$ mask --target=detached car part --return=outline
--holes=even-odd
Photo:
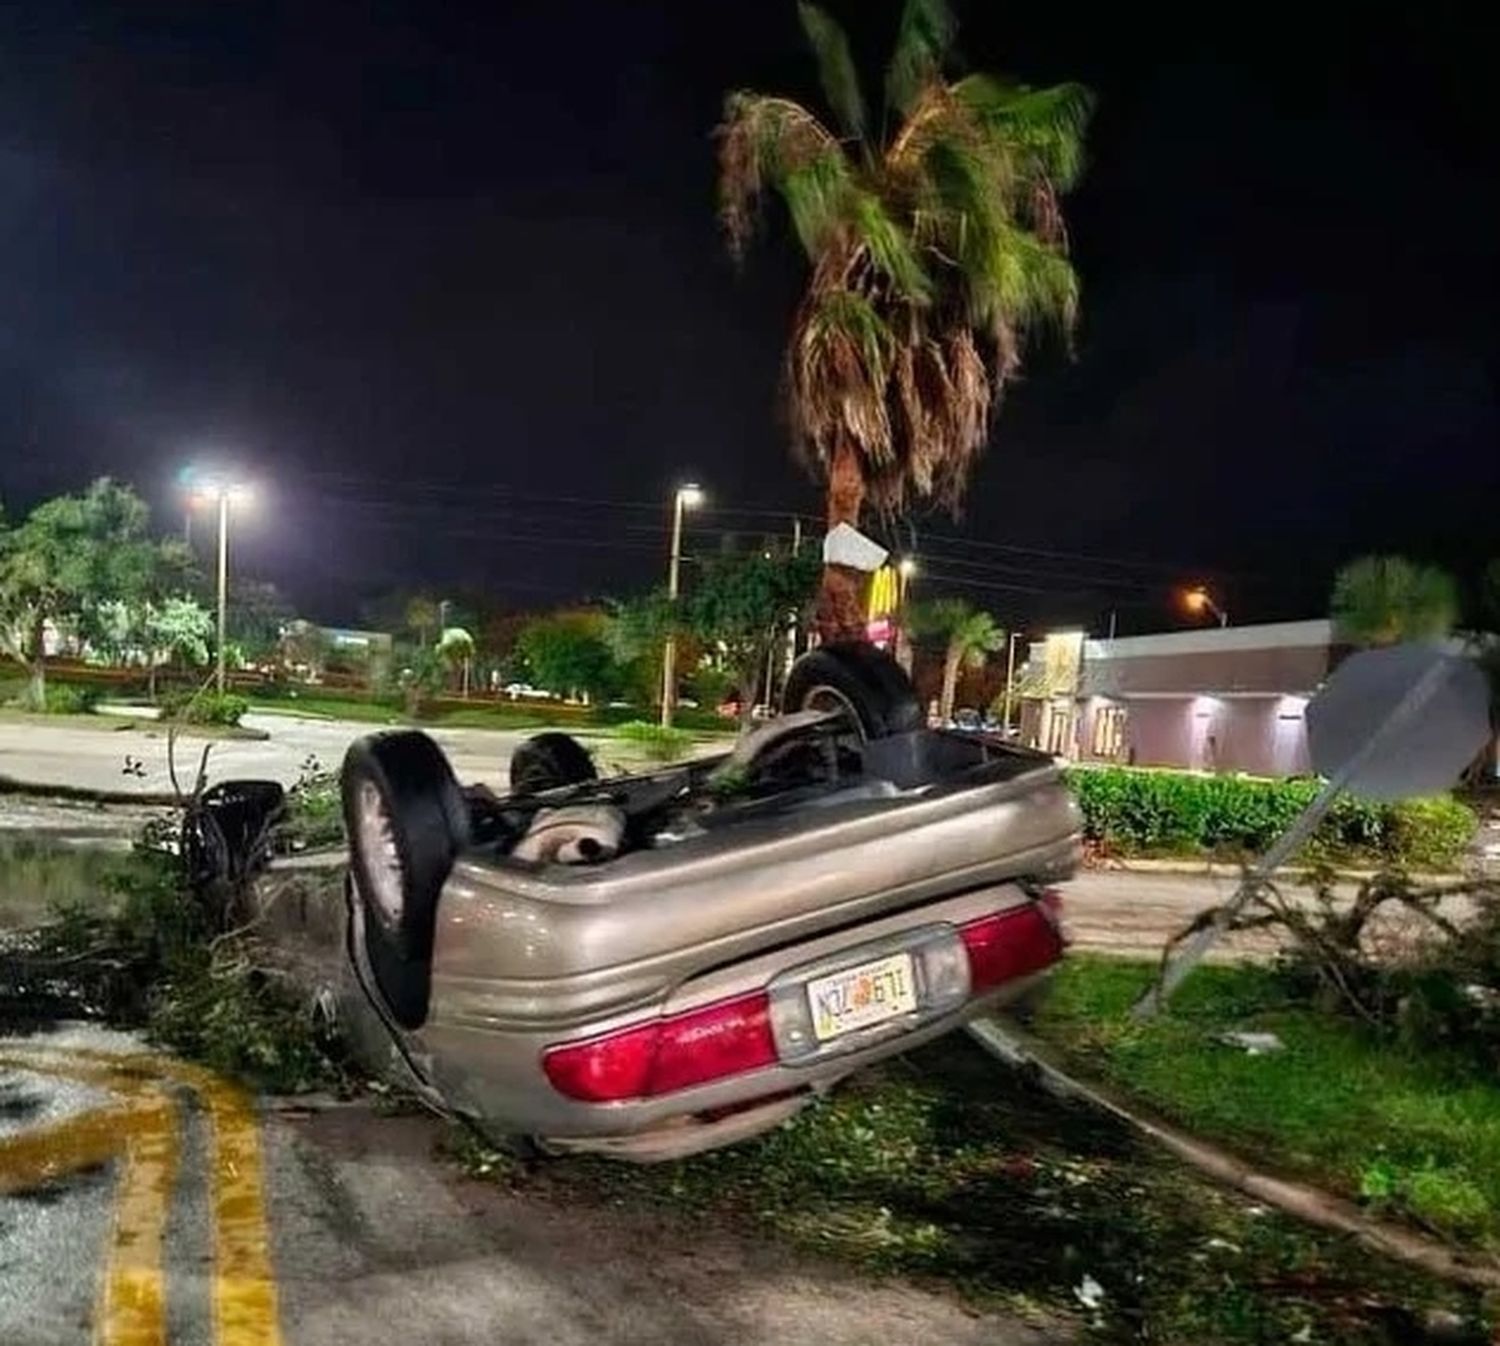
[[[357,983],[424,1089],[495,1136],[532,1137],[548,1147],[655,1160],[729,1143],[774,1125],[858,1067],[914,1045],[1035,988],[1063,950],[1056,906],[1044,886],[1073,872],[1081,852],[1079,815],[1052,759],[987,737],[925,730],[913,688],[894,662],[866,646],[815,649],[792,668],[785,719],[749,733],[731,753],[644,775],[599,781],[579,744],[549,733],[522,750],[511,796],[459,787],[437,745],[413,730],[374,736],[352,746],[344,764],[343,803],[351,850],[347,948]]]

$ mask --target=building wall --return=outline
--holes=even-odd
[[[1201,696],[1090,698],[1081,705],[1080,753],[1089,760],[1101,760],[1095,752],[1095,724],[1111,705],[1125,708],[1125,721],[1118,754],[1112,760],[1144,766],[1162,766],[1211,771],[1239,771],[1276,777],[1310,772],[1304,717],[1305,699],[1295,696],[1248,696],[1224,698]]]

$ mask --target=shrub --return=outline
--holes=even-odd
[[[702,667],[693,671],[687,678],[687,689],[690,696],[699,703],[700,709],[712,711],[737,691],[735,679],[731,674],[711,667]]]
[[[1415,868],[1442,869],[1463,853],[1474,833],[1476,825],[1475,814],[1466,806],[1449,796],[1408,801],[1395,806],[1390,812],[1387,847],[1396,856]]]
[[[158,698],[162,719],[179,723],[224,726],[236,726],[249,707],[248,699],[236,693],[220,693],[205,690],[196,692],[173,691]]]
[[[1083,812],[1086,837],[1097,844],[1121,853],[1209,854],[1238,855],[1265,850],[1318,793],[1319,783],[1312,779],[1266,780],[1102,767],[1069,772],[1069,781]],[[1418,868],[1445,868],[1457,862],[1477,823],[1471,810],[1448,796],[1387,805],[1340,795],[1307,847],[1307,857]]]
[[[81,1010],[123,1027],[144,1028],[148,1038],[251,1084],[282,1093],[341,1083],[342,1071],[331,1059],[301,996],[282,974],[283,963],[244,926],[231,926],[236,909],[191,890],[175,843],[180,820],[174,816],[150,820],[130,854],[111,858],[100,885],[112,900],[101,903],[97,895],[59,907],[53,922],[19,933],[0,958],[0,1003],[32,1003],[54,1001],[69,1014]]]
[[[45,709],[47,714],[87,714],[93,712],[102,698],[102,689],[92,686],[54,682],[50,681],[45,684]]]
[[[620,725],[616,731],[620,738],[640,744],[649,758],[656,761],[669,762],[677,760],[685,754],[692,741],[691,732],[675,726],[666,726],[637,720]]]

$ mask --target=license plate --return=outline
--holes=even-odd
[[[820,1042],[912,1012],[917,1008],[911,956],[904,953],[886,957],[808,982],[806,989],[816,1037]]]

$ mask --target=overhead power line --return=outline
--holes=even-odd
[[[639,534],[667,536],[669,502],[529,491],[496,484],[459,483],[420,479],[406,481],[353,474],[315,472],[306,474],[310,481],[343,484],[317,493],[330,503],[352,509],[431,515],[462,508],[470,517],[516,518],[519,523],[544,523],[535,514],[582,510],[649,512],[659,516],[659,520],[616,519],[608,527]],[[1055,572],[1041,567],[1051,561],[1071,562],[1121,571],[1150,571],[1164,576],[1203,575],[1248,579],[1242,572],[1142,558],[1000,542],[916,529],[914,537],[918,559],[966,569],[980,569],[997,574],[1026,574],[1042,580],[1055,577],[1071,585],[1126,587],[1135,581],[1124,575],[1084,575]],[[694,534],[780,532],[795,519],[819,528],[822,516],[759,506],[733,506],[709,499],[694,519]],[[989,560],[928,549],[927,542],[1037,561],[1029,567],[998,559]],[[735,519],[764,520],[765,524],[722,522]],[[457,535],[445,525],[445,535]]]

